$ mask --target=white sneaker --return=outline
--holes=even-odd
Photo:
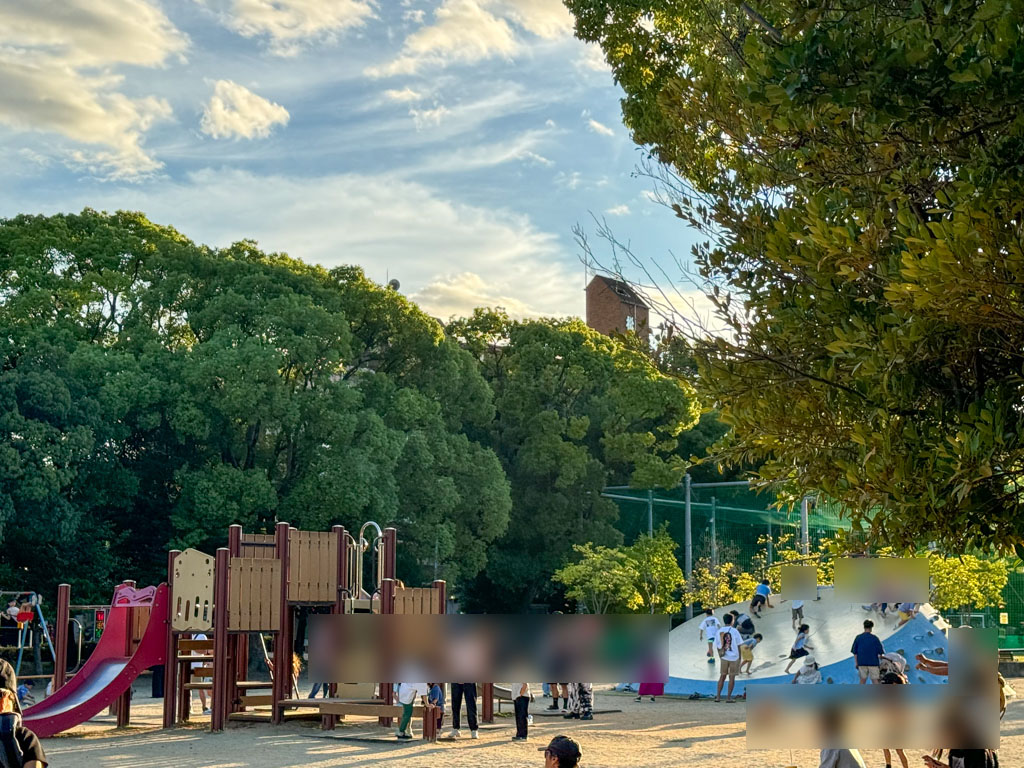
[[[471,739],[475,740],[478,739],[478,731],[476,730],[472,730],[471,733]]]
[[[454,729],[449,733],[447,738],[452,739],[457,739],[461,737],[460,730]]]
[[[531,714],[527,716],[527,721],[528,725],[532,725],[533,723],[533,718],[532,714]]]

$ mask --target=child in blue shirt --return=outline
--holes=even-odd
[[[432,683],[428,697],[428,703],[435,705],[437,708],[437,731],[440,732],[443,723],[445,704],[445,697],[443,684],[439,683]]]

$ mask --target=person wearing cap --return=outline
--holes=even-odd
[[[803,664],[793,677],[792,684],[819,684],[822,680],[822,676],[818,665],[813,656],[809,655],[804,658]]]
[[[553,738],[547,747],[539,748],[544,754],[545,759],[544,768],[576,768],[582,756],[579,744],[573,739],[564,735],[560,735]]]
[[[17,678],[13,667],[6,660],[0,660],[0,763],[21,768],[45,768],[48,764],[41,744],[35,733],[22,725],[22,714],[17,694]]]

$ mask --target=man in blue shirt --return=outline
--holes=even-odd
[[[851,649],[860,678],[860,684],[865,684],[869,676],[873,684],[879,684],[879,670],[880,658],[884,653],[883,645],[877,636],[873,635],[872,631],[874,624],[870,619],[863,622],[864,632],[857,636],[854,641]]]

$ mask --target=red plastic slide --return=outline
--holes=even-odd
[[[97,647],[81,670],[57,692],[24,711],[23,723],[41,738],[49,737],[78,725],[104,711],[126,691],[145,669],[165,663],[168,608],[168,588],[166,584],[139,590],[123,585],[116,588],[105,628]],[[129,610],[133,607],[152,607],[150,618],[136,651],[132,656],[125,656],[127,634],[132,630],[128,622]]]

